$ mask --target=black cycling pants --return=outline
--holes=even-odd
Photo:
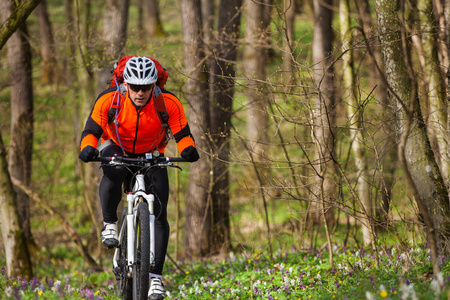
[[[169,224],[167,220],[167,207],[169,192],[169,184],[167,172],[166,168],[152,168],[145,174],[146,190],[147,193],[152,192],[155,196],[154,207],[155,217],[155,267],[151,269],[151,273],[162,275],[162,272],[168,245],[170,230]],[[109,223],[113,223],[117,221],[117,209],[122,197],[124,183],[127,184],[126,180],[129,176],[130,172],[124,167],[112,166],[103,166],[103,171],[104,175],[101,180],[99,190],[104,222]],[[111,145],[102,150],[101,155],[107,157],[116,155],[121,156],[123,155],[122,149],[117,145]]]

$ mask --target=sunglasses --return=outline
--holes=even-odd
[[[146,85],[138,85],[128,84],[128,85],[132,91],[137,92],[141,91],[146,92],[150,90],[154,87],[154,84]]]

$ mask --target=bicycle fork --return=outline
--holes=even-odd
[[[145,194],[145,188],[144,175],[139,173],[136,177],[136,181],[132,193],[127,194],[127,199],[128,207],[126,219],[127,229],[127,263],[129,274],[132,274],[132,267],[135,262],[134,249],[136,226],[136,212],[138,205],[137,206],[140,197],[144,198],[148,204],[149,209],[150,237],[150,266],[155,266],[155,225],[154,202],[154,194]],[[113,266],[115,269],[118,265],[119,248],[115,250],[113,261]],[[124,236],[125,222],[123,219],[119,237],[119,243],[120,245]]]
[[[154,194],[147,194],[141,191],[135,192],[137,193],[127,195],[128,205],[132,207],[128,209],[127,220],[127,224],[132,225],[127,227],[128,242],[127,247],[127,254],[129,259],[128,266],[132,265],[134,262],[134,248],[136,227],[136,223],[135,214],[133,214],[133,209],[137,209],[137,206],[133,208],[132,204],[140,197],[143,197],[147,201],[149,209],[150,239],[150,264],[152,267],[155,263],[155,259],[154,255],[155,249],[155,230],[154,199]]]

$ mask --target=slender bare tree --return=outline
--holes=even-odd
[[[209,254],[212,245],[210,245],[211,223],[212,217],[210,212],[212,208],[210,193],[210,172],[212,168],[209,156],[210,147],[207,139],[210,121],[209,107],[208,75],[205,71],[205,58],[203,44],[202,25],[200,0],[182,0],[181,3],[185,69],[187,74],[186,91],[189,104],[189,122],[197,147],[201,153],[200,160],[190,166],[189,184],[186,201],[186,208],[184,246],[184,253],[186,257],[197,257]]]
[[[364,141],[362,121],[360,116],[362,116],[361,109],[365,109],[358,102],[353,64],[353,52],[350,48],[353,42],[351,29],[349,0],[341,0],[339,5],[340,29],[342,48],[343,71],[344,98],[347,105],[347,116],[349,120],[349,125],[353,151],[355,159],[355,165],[357,172],[357,195],[364,206],[364,210],[367,214],[361,218],[362,222],[362,226],[363,240],[365,245],[371,244],[373,236],[370,229],[370,222],[372,215],[372,205],[370,196],[371,188],[369,184],[370,180],[368,172]]]
[[[249,142],[248,145],[249,150],[255,161],[263,161],[267,156],[268,146],[268,115],[267,111],[268,97],[263,83],[266,79],[265,61],[266,59],[267,39],[265,35],[265,29],[263,19],[264,6],[262,2],[251,0],[245,0],[245,7],[246,22],[245,35],[244,64],[243,69],[244,75],[247,80],[247,133]]]
[[[92,61],[94,58],[91,50],[94,45],[94,38],[91,32],[92,18],[91,11],[92,9],[91,0],[86,0],[81,2],[82,6],[74,5],[66,8],[72,8],[74,27],[73,25],[74,32],[72,36],[72,42],[75,46],[74,61],[78,90],[76,102],[77,110],[77,114],[75,117],[78,130],[76,144],[78,154],[79,148],[79,137],[85,121],[91,110],[97,94]],[[93,164],[80,164],[80,160],[76,159],[79,165],[83,186],[84,205],[82,207],[83,218],[87,221],[93,223],[91,235],[96,242],[88,245],[93,248],[92,250],[100,251],[100,243],[99,239],[101,226],[100,212],[98,196],[98,184],[100,175],[98,167]]]
[[[0,131],[0,211],[2,211],[0,222],[3,242],[4,242],[8,276],[13,277],[20,275],[26,280],[30,280],[33,275],[31,261],[26,238],[24,234],[18,210],[17,195],[13,187],[8,169],[7,154]],[[8,19],[12,21],[4,22],[0,30],[0,49],[13,34],[25,21],[28,16],[38,4],[40,1],[29,1],[23,5],[16,8],[11,12],[8,8],[10,4],[9,1],[0,1],[1,11],[0,18],[3,22]]]
[[[202,16],[204,43],[208,46],[213,39],[213,35],[215,15],[214,13],[215,9],[215,1],[207,0],[201,0],[201,8]],[[230,3],[231,7],[232,3]]]
[[[145,11],[145,25],[147,34],[149,37],[164,36],[165,34],[162,23],[160,17],[159,0],[143,0],[143,7]]]
[[[43,82],[48,84],[55,83],[59,77],[54,75],[56,75],[56,63],[54,47],[55,44],[54,39],[52,26],[47,9],[47,4],[46,0],[41,0],[41,3],[36,7],[36,12],[38,16],[39,30],[41,45],[41,62],[42,78]]]
[[[281,18],[284,19],[283,46],[282,59],[283,57],[283,72],[284,82],[288,87],[286,91],[290,90],[290,85],[294,84],[295,78],[295,66],[293,43],[294,45],[294,28],[296,12],[296,2],[293,0],[283,0],[283,9],[280,15]]]
[[[335,197],[334,172],[332,158],[334,154],[335,141],[333,132],[335,124],[335,89],[333,80],[332,55],[332,44],[333,40],[332,19],[332,0],[314,0],[314,32],[312,48],[313,54],[314,83],[317,93],[313,102],[312,115],[312,135],[315,146],[315,156],[317,163],[315,167],[315,171],[317,175],[316,186],[314,192],[312,210],[313,214],[311,214],[315,222],[319,221],[321,214],[323,204],[323,210],[327,212],[327,219],[332,220],[333,216],[331,208]]]
[[[104,16],[103,29],[103,54],[101,58],[103,61],[104,65],[97,74],[98,82],[98,90],[99,92],[106,88],[112,76],[111,71],[113,64],[119,60],[123,54],[123,50],[125,46],[127,37],[128,12],[129,8],[129,0],[120,1],[106,0],[105,6],[109,8],[105,10]]]
[[[20,223],[19,213],[17,209],[16,193],[13,187],[8,169],[6,156],[7,154],[0,131],[0,209],[1,213],[0,222],[2,237],[4,244],[8,276],[15,277],[19,275],[28,280],[29,280],[33,277],[32,266],[27,244]]]
[[[355,2],[358,12],[358,17],[360,24],[360,30],[363,35],[366,46],[369,50],[371,59],[367,60],[370,86],[369,89],[374,89],[375,97],[379,108],[378,113],[379,118],[382,122],[380,127],[379,134],[381,141],[375,149],[376,158],[379,162],[379,169],[380,191],[379,196],[374,204],[378,228],[385,228],[390,208],[391,191],[394,181],[395,172],[397,168],[396,145],[394,134],[392,116],[387,95],[387,87],[383,75],[377,69],[383,70],[381,52],[378,46],[378,38],[375,31],[371,29],[376,20],[372,20],[370,6],[368,0],[363,0]]]
[[[425,95],[429,108],[427,127],[432,147],[433,146],[436,158],[446,185],[450,188],[450,159],[448,151],[448,143],[449,141],[447,123],[447,101],[445,93],[445,84],[440,67],[438,38],[439,34],[433,13],[433,6],[430,1],[422,0],[416,0],[419,22],[419,30],[421,46],[419,51],[423,52],[419,54],[423,57],[423,63],[424,75],[427,86]]]
[[[31,180],[31,167],[33,136],[33,97],[31,55],[31,51],[29,42],[26,23],[24,22],[10,38],[7,43],[7,48],[11,82],[11,142],[9,154],[9,170],[11,175],[29,185]],[[17,199],[21,223],[26,239],[30,246],[34,244],[30,226],[30,205],[28,196],[19,189],[16,189]],[[12,14],[16,7],[16,2],[11,0],[2,0],[0,12],[2,20],[6,20]]]
[[[213,92],[212,90],[213,97],[211,105],[211,141],[213,153],[213,175],[212,198],[213,208],[212,251],[227,251],[231,249],[230,232],[230,206],[229,183],[229,174],[228,165],[230,149],[231,122],[233,111],[232,107],[234,94],[235,66],[237,54],[239,33],[242,5],[242,0],[221,0],[219,9],[218,32],[214,50],[213,83],[212,81]]]

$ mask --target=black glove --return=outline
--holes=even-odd
[[[198,160],[199,159],[199,155],[197,149],[193,146],[187,146],[181,153],[181,157],[183,157],[186,161],[190,162],[194,162]]]
[[[81,152],[79,156],[79,157],[83,162],[87,162],[91,161],[97,157],[98,157],[99,153],[99,151],[95,148],[92,146],[86,146]]]

